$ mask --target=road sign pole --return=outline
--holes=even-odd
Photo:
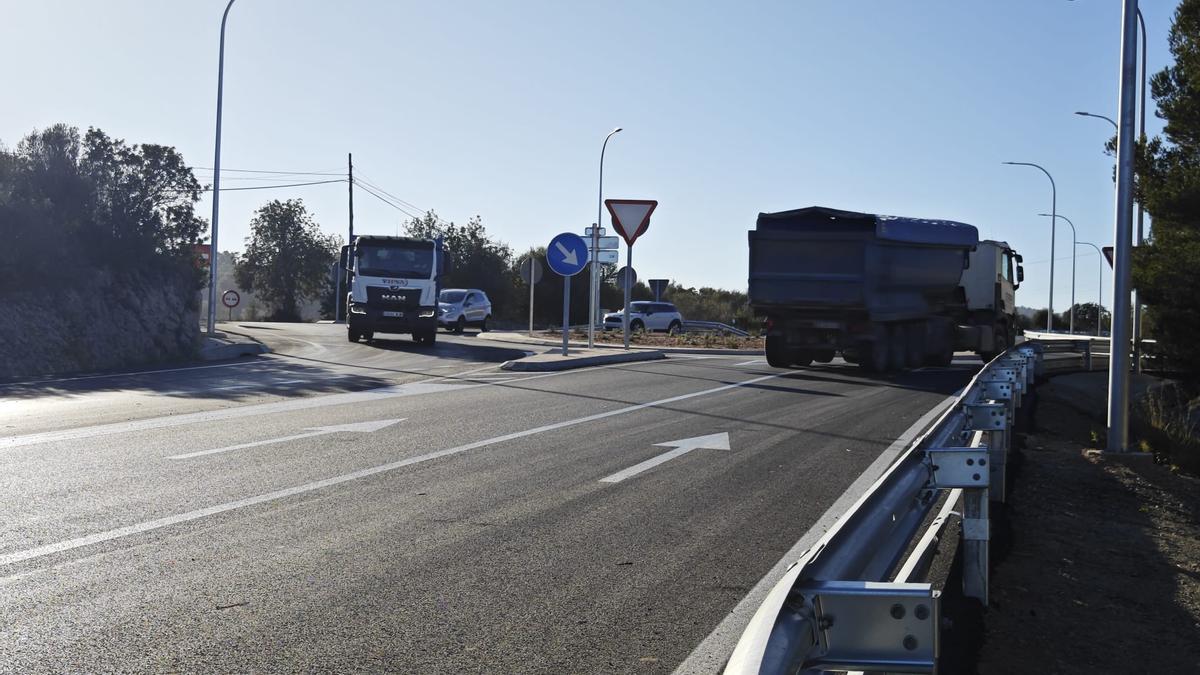
[[[598,289],[598,272],[597,263],[599,243],[599,222],[593,224],[590,251],[589,250],[590,260],[589,266],[590,272],[588,328],[588,349],[594,348],[594,331],[596,323],[598,303],[597,293]]]
[[[564,276],[564,288],[563,295],[564,299],[563,306],[563,323],[562,328],[563,334],[562,355],[567,356],[569,352],[569,321],[570,299],[570,276]]]
[[[534,334],[534,292],[532,256],[530,256],[530,263],[529,286],[530,290],[529,299],[529,334],[532,338]]]
[[[623,319],[624,333],[624,349],[628,351],[630,344],[630,301],[632,284],[630,278],[632,271],[632,245],[627,245],[627,260],[625,278],[623,279],[624,293]]]

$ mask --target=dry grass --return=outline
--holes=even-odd
[[[1153,452],[1160,463],[1169,464],[1172,468],[1200,476],[1200,413],[1194,412],[1200,405],[1200,400],[1192,388],[1180,383],[1169,383],[1148,391],[1134,411],[1134,434],[1143,450]]]

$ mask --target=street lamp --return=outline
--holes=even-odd
[[[1095,249],[1099,257],[1098,286],[1097,313],[1097,322],[1096,335],[1100,338],[1102,331],[1102,288],[1103,290],[1102,275],[1103,269],[1105,265],[1105,259],[1101,250],[1096,244],[1089,242],[1081,242],[1077,241],[1075,245],[1085,245],[1090,246]]]
[[[1067,218],[1059,214],[1050,214],[1042,213],[1038,216],[1046,217],[1059,218],[1067,222],[1070,226],[1072,230],[1073,243],[1072,254],[1072,268],[1071,277],[1072,281],[1071,288],[1071,304],[1069,316],[1069,333],[1074,334],[1075,295],[1076,277],[1076,255],[1075,248],[1077,244],[1077,232],[1072,222]]]
[[[1109,117],[1102,115],[1090,113],[1088,112],[1078,111],[1073,114],[1081,116],[1097,118],[1098,119],[1102,119],[1112,124],[1115,131],[1117,128],[1117,123]]]
[[[601,213],[603,194],[603,173],[604,159],[607,143],[612,136],[622,131],[623,127],[617,127],[607,135],[602,146],[600,161],[597,218],[592,232],[591,245],[590,279],[591,283],[588,337],[588,348],[594,348],[594,330],[598,319],[599,301],[599,270],[596,259],[599,242],[599,230],[601,226]]]
[[[218,225],[219,215],[221,138],[223,79],[223,69],[226,21],[234,0],[229,0],[222,17],[220,35],[216,120],[214,163],[214,175],[212,193],[212,213],[210,255],[210,270],[207,327],[207,332],[211,337],[215,332],[218,255]]]
[[[1054,258],[1055,253],[1056,213],[1056,186],[1054,180],[1048,171],[1038,164],[1025,162],[1002,162],[1007,165],[1027,166],[1039,169],[1047,176],[1051,183],[1052,189],[1052,231],[1050,257],[1050,271],[1049,298],[1047,320],[1047,332],[1053,332],[1053,304],[1055,263]]]

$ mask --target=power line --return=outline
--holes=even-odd
[[[421,217],[413,213],[382,196],[356,180],[353,185],[369,194],[385,204],[397,210],[414,219],[418,219]]]
[[[221,188],[220,191],[236,191],[253,190],[274,189],[315,185],[346,182],[346,179],[341,179],[305,182],[289,184],[227,188]],[[212,188],[201,188],[199,192],[211,192]]]
[[[421,212],[425,212],[425,210],[414,204],[398,197],[385,190],[378,185],[374,183],[372,179],[360,172],[359,174],[362,178],[364,183],[392,199],[398,203],[406,206]]]
[[[314,172],[278,170],[252,170],[221,168],[222,173],[229,172],[236,173],[275,174],[284,175],[317,176],[344,176],[345,172],[312,171]],[[215,170],[210,167],[200,167],[189,167],[193,170],[207,171],[211,172]]]

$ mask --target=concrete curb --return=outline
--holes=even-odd
[[[253,336],[225,329],[217,332],[220,337],[208,338],[201,334],[205,341],[209,343],[202,346],[199,351],[199,358],[203,361],[216,361],[234,359],[242,356],[262,354],[271,352],[270,348]],[[234,335],[249,341],[236,341],[227,339],[226,335]]]
[[[564,357],[560,360],[531,360],[523,359],[508,361],[499,366],[504,370],[518,372],[554,372],[603,365],[667,359],[666,353],[659,351],[639,351],[637,352],[626,352],[573,358],[569,356]]]
[[[658,347],[636,346],[631,345],[630,350],[646,351],[660,352],[668,354],[690,354],[746,356],[763,356],[766,350],[730,349],[698,348],[688,347]],[[527,337],[529,336],[489,332],[478,334],[479,339],[516,344],[561,347],[561,340],[555,340]],[[624,350],[623,346],[597,343],[593,348],[600,349]],[[568,346],[580,348],[586,348],[586,342],[571,341]]]

